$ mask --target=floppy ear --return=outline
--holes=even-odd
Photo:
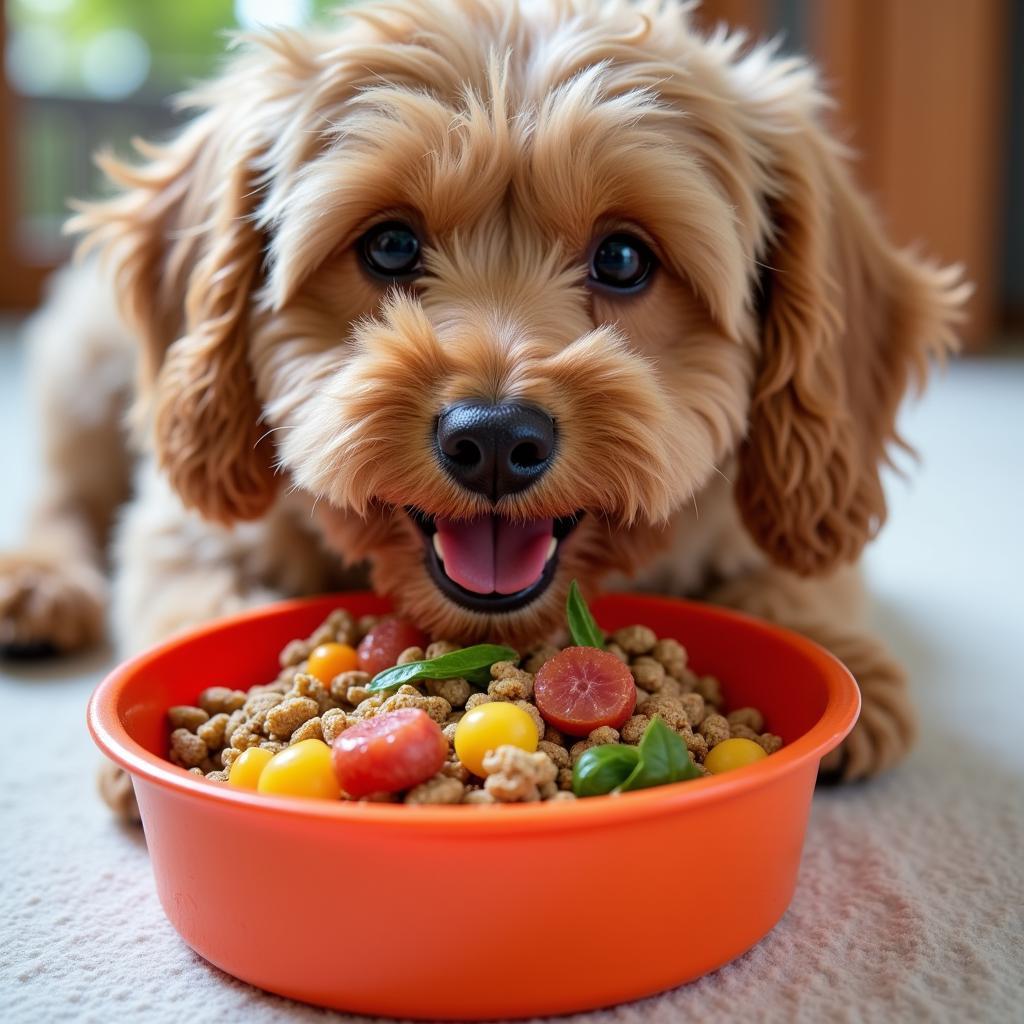
[[[247,355],[247,316],[253,291],[260,277],[263,244],[255,215],[275,130],[283,132],[304,63],[296,39],[284,35],[263,40],[263,47],[241,55],[220,80],[188,97],[189,105],[205,111],[173,141],[164,146],[135,143],[146,163],[135,167],[103,154],[99,165],[123,193],[105,202],[82,204],[68,229],[88,232],[84,248],[99,246],[112,261],[123,313],[141,339],[140,381],[141,411],[151,428],[157,460],[184,503],[209,518],[224,523],[261,516],[274,500],[277,486],[271,445],[261,441],[260,412]]]
[[[768,133],[763,148],[769,155],[769,210],[774,232],[762,261],[767,265],[761,317],[761,361],[753,394],[748,433],[740,451],[736,497],[746,528],[774,562],[804,575],[820,573],[856,557],[885,520],[886,507],[879,474],[890,442],[901,443],[895,431],[896,408],[910,383],[923,384],[928,358],[955,347],[953,328],[970,288],[960,283],[960,268],[937,268],[893,247],[885,238],[875,216],[851,182],[845,162],[804,104]]]

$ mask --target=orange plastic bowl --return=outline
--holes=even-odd
[[[269,797],[206,782],[165,761],[168,706],[192,702],[210,684],[245,688],[276,676],[278,650],[293,637],[308,635],[334,607],[345,607],[357,615],[387,611],[386,602],[367,594],[346,594],[274,605],[210,624],[128,661],[98,685],[88,708],[89,729],[104,754],[132,773],[162,907],[185,942],[216,967],[257,986],[302,1001],[364,1014],[427,1019],[482,1019],[563,1013],[619,1003],[668,989],[718,968],[756,944],[780,920],[793,894],[819,761],[850,732],[859,711],[859,692],[851,676],[833,656],[793,633],[726,610],[669,599],[621,594],[602,598],[593,610],[606,630],[641,622],[686,644],[694,670],[718,675],[730,706],[757,705],[787,745],[773,756],[732,773],[624,795],[545,805],[412,807]],[[714,900],[715,914],[703,913],[694,889]]]

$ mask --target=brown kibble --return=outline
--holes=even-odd
[[[699,732],[707,741],[709,749],[713,749],[716,745],[726,739],[730,738],[731,732],[729,724],[726,718],[718,714],[709,714],[702,722],[699,728]]]
[[[565,768],[570,766],[570,757],[568,752],[563,746],[543,740],[538,743],[538,750],[544,753],[555,763],[558,768]]]
[[[372,717],[376,714],[387,698],[386,693],[373,693],[361,701],[354,707],[353,715],[357,718],[367,718]]]
[[[265,719],[265,713],[283,701],[283,695],[275,692],[260,693],[249,696],[241,710],[248,720],[255,718],[262,712]]]
[[[539,711],[533,703],[525,700],[515,700],[514,704],[526,712],[532,719],[536,728],[539,738],[545,732],[545,723]]]
[[[263,740],[258,744],[261,749],[269,750],[273,755],[287,748],[287,744],[283,742],[270,740]]]
[[[573,782],[573,772],[572,768],[567,767],[559,769],[557,779],[557,784],[560,790],[565,791],[571,791]]]
[[[731,712],[726,716],[730,726],[742,725],[759,734],[764,729],[764,719],[762,714],[758,709],[751,707],[742,707]]]
[[[281,652],[279,662],[282,668],[294,667],[308,658],[312,648],[307,641],[298,639],[290,641]]]
[[[722,698],[719,681],[714,676],[704,676],[698,678],[694,686],[695,691],[699,693],[710,703],[720,706],[722,702]]]
[[[637,706],[637,713],[652,718],[656,716],[660,718],[673,729],[677,730],[690,724],[682,702],[683,698],[672,698],[659,695],[654,695]]]
[[[658,693],[663,696],[674,697],[682,696],[684,692],[682,685],[678,680],[670,676],[666,676]]]
[[[295,730],[306,721],[318,715],[319,707],[316,701],[309,697],[302,696],[289,698],[267,711],[265,722],[267,730],[271,738],[283,739],[290,737]]]
[[[670,638],[663,638],[656,642],[651,652],[652,657],[661,663],[668,675],[680,680],[687,663],[687,653],[684,647],[677,640]]]
[[[463,804],[493,804],[497,802],[494,796],[485,789],[474,789],[465,792],[463,799]]]
[[[461,803],[465,792],[465,786],[459,779],[443,774],[438,774],[431,779],[414,787],[405,795],[404,802],[411,805],[438,804],[456,804]]]
[[[247,749],[252,746],[256,746],[261,744],[264,738],[259,729],[254,730],[247,722],[235,729],[231,738],[231,746],[240,751]]]
[[[743,723],[730,723],[730,738],[745,738],[756,742],[759,738],[759,733]]]
[[[199,766],[207,756],[207,745],[198,736],[184,728],[177,728],[171,733],[170,742],[170,754],[175,763],[187,768]]]
[[[547,798],[552,801],[573,801],[577,799],[576,795],[572,792],[571,789],[560,789]]]
[[[617,643],[613,642],[606,643],[606,651],[612,654],[624,663],[628,665],[629,663],[629,656],[625,650]]]
[[[215,749],[224,745],[224,737],[229,715],[222,712],[210,718],[197,729],[196,733],[210,749]]]
[[[474,692],[467,700],[465,704],[465,710],[468,711],[483,704],[493,701],[497,699],[486,693]]]
[[[443,639],[435,641],[428,645],[424,652],[424,656],[426,660],[433,660],[444,655],[454,652],[461,649],[460,645],[454,643]]]
[[[323,741],[324,737],[322,729],[322,722],[320,717],[315,717],[308,720],[298,727],[291,735],[289,743],[294,744],[309,739],[315,739]]]
[[[233,747],[226,747],[220,754],[222,766],[224,770],[229,770],[236,759],[243,752]]]
[[[705,738],[701,734],[686,730],[681,735],[693,760],[701,764],[708,753],[708,744]]]
[[[452,710],[451,706],[444,698],[433,696],[424,696],[413,687],[399,687],[398,692],[387,698],[380,707],[378,713],[383,714],[405,708],[416,708],[424,711],[439,725],[443,726]]]
[[[631,670],[638,688],[642,688],[653,693],[662,690],[666,677],[666,672],[661,663],[648,656],[639,656],[632,662]]]
[[[223,742],[227,745],[231,744],[233,736],[235,731],[244,724],[246,717],[243,711],[240,709],[229,714],[224,733]]]
[[[344,712],[340,709],[331,709],[320,715],[320,726],[323,740],[329,744],[333,742],[334,738],[348,727],[348,721]]]
[[[228,782],[229,772],[224,770],[214,770],[206,773],[204,777],[208,780],[218,782]]]
[[[531,673],[520,670],[513,664],[509,662],[500,662],[491,667],[492,681],[488,686],[487,693],[496,698],[515,701],[524,700],[532,696],[534,684],[534,678]]]
[[[353,688],[365,688],[372,679],[368,673],[356,670],[346,672],[340,673],[331,680],[330,687],[331,696],[336,702],[341,703],[346,701],[354,704],[365,698],[366,694],[353,701],[349,691]]]
[[[610,726],[602,726],[594,730],[592,730],[588,736],[589,741],[594,745],[604,745],[618,743],[620,736],[619,732]]]
[[[183,728],[193,733],[210,718],[208,712],[199,707],[179,705],[168,709],[168,717],[172,730]]]
[[[558,769],[552,760],[543,752],[529,753],[511,745],[504,745],[484,755],[483,767],[486,774],[485,789],[498,800],[504,802],[532,802],[540,799],[540,787],[547,783],[554,782],[557,777]]]
[[[458,760],[445,761],[441,769],[441,774],[456,779],[464,784],[468,783],[471,774],[467,768]]]
[[[622,742],[632,745],[638,744],[651,720],[647,715],[633,715],[623,726],[621,733]]]
[[[758,736],[756,740],[768,754],[772,754],[781,748],[783,744],[781,737],[775,734],[769,733],[765,733]]]
[[[634,625],[617,630],[612,636],[612,641],[620,647],[626,654],[633,656],[649,654],[657,641],[657,635],[648,627],[641,625]]]
[[[205,689],[200,693],[198,702],[201,708],[211,715],[223,712],[230,713],[242,707],[247,699],[247,695],[244,691],[218,686]]]
[[[458,678],[443,680],[431,680],[426,682],[426,688],[429,695],[443,698],[453,707],[463,707],[474,690],[465,679]]]
[[[691,726],[695,728],[699,726],[706,716],[707,711],[704,699],[700,694],[694,693],[688,693],[682,695],[679,700],[687,716],[688,721]]]
[[[454,745],[455,734],[457,727],[457,723],[447,722],[442,728],[442,733],[448,741],[450,746]]]
[[[562,732],[548,723],[545,723],[543,735],[543,739],[549,742],[557,744],[563,747],[567,747],[566,738]]]
[[[423,661],[425,654],[422,648],[416,646],[412,646],[401,651],[396,660],[396,665],[403,665]]]

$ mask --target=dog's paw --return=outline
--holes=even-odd
[[[97,786],[100,796],[119,820],[127,824],[140,824],[141,820],[131,778],[125,770],[110,762],[105,761],[100,764],[97,776]]]
[[[91,647],[103,637],[106,600],[106,583],[101,573],[92,567],[78,563],[61,563],[42,556],[25,553],[0,554],[0,649],[13,655],[52,651],[64,653]]]
[[[850,638],[836,651],[855,677],[861,690],[862,708],[858,722],[844,742],[822,760],[818,778],[825,782],[850,782],[875,776],[889,769],[903,759],[912,746],[916,737],[916,713],[909,695],[905,673],[873,639]]]

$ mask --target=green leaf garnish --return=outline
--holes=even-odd
[[[458,650],[435,658],[398,665],[378,673],[373,679],[368,688],[372,693],[393,689],[403,684],[424,680],[439,680],[462,678],[477,686],[486,686],[490,678],[489,669],[495,662],[506,661],[518,662],[518,652],[508,647],[491,644],[482,644]]]
[[[683,780],[701,777],[701,773],[692,762],[688,749],[680,736],[656,716],[646,728],[637,748],[639,756],[638,762],[632,773],[616,788],[617,793],[653,787]]]
[[[569,630],[575,645],[592,647],[603,650],[605,649],[604,635],[597,625],[580,591],[577,581],[573,580],[570,584],[567,601],[567,617]]]
[[[577,798],[604,795],[613,791],[631,775],[638,764],[640,756],[638,747],[620,744],[605,744],[588,749],[578,759],[573,770],[572,789]]]

